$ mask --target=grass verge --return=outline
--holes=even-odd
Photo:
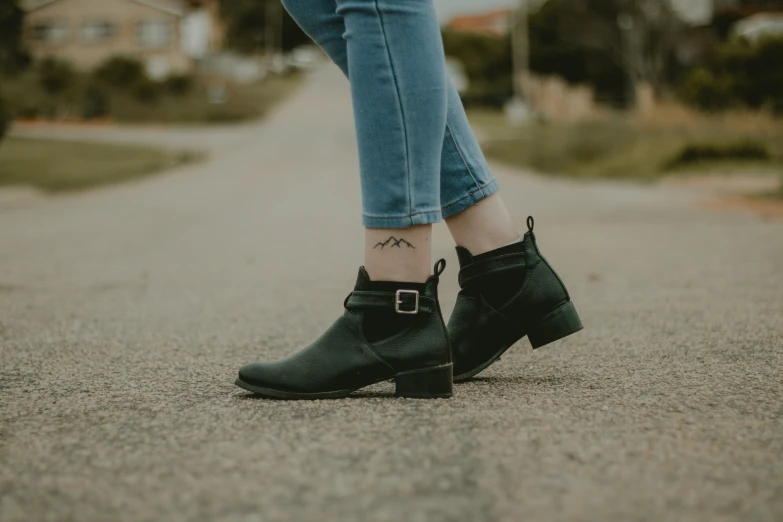
[[[0,186],[22,185],[35,187],[47,192],[60,192],[84,189],[143,177],[177,165],[198,160],[198,154],[186,152],[175,152],[150,147],[21,138],[10,137],[0,143]]]
[[[783,167],[783,121],[768,119],[763,126],[749,120],[742,124],[705,117],[688,121],[640,121],[617,116],[579,123],[538,123],[517,127],[509,124],[500,112],[472,112],[470,121],[485,135],[484,150],[489,158],[516,166],[531,168],[543,173],[578,178],[597,178],[651,180],[675,173],[704,172],[734,173],[746,170],[780,172]]]
[[[780,200],[779,201],[783,202],[783,176],[781,176],[779,188],[775,191],[769,192],[761,195],[768,199]]]

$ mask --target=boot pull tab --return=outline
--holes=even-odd
[[[527,227],[532,239],[535,240],[534,227],[534,219],[532,216],[528,216],[527,221]]]
[[[446,267],[446,261],[445,259],[441,259],[435,264],[434,269],[434,273],[435,277],[439,277],[444,271]]]

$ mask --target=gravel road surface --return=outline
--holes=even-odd
[[[288,402],[257,399],[232,385],[238,367],[248,361],[285,356],[316,336],[341,313],[343,299],[351,289],[362,252],[357,164],[348,85],[333,67],[320,70],[265,122],[225,131],[207,161],[155,178],[0,210],[0,519],[4,522],[71,521],[216,521],[223,522],[312,521],[781,521],[783,515],[783,222],[700,210],[692,194],[673,188],[550,180],[496,166],[503,194],[522,230],[527,214],[534,214],[540,246],[567,282],[586,327],[585,331],[534,353],[525,340],[477,379],[457,387],[454,399],[426,401],[394,398],[392,383],[382,383],[340,401]],[[457,292],[457,262],[445,226],[437,227],[434,253],[449,260],[441,293],[446,315]]]

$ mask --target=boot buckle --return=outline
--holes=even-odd
[[[399,314],[407,314],[414,315],[419,313],[419,301],[420,295],[418,291],[412,290],[407,290],[401,289],[396,291],[395,308],[395,312]],[[415,296],[414,309],[410,310],[402,309],[403,302],[402,295],[411,295]]]

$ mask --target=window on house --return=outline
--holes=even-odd
[[[146,20],[138,23],[137,28],[137,39],[138,43],[141,47],[152,48],[157,48],[166,47],[171,44],[173,36],[173,30],[171,22],[167,20]]]
[[[113,23],[105,21],[86,21],[81,28],[81,39],[85,42],[95,42],[108,40],[114,37],[116,30],[115,26]]]
[[[51,21],[35,23],[32,27],[32,38],[37,41],[52,43],[57,43],[66,41],[69,35],[69,28],[66,22]]]

